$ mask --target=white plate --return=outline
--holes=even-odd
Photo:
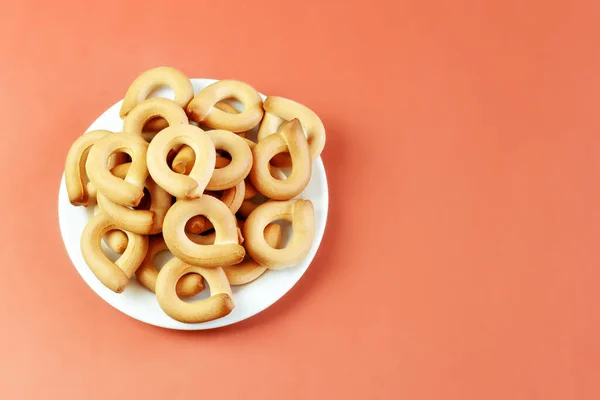
[[[68,254],[77,270],[85,281],[98,295],[115,308],[132,317],[146,323],[167,328],[185,330],[200,330],[226,326],[246,319],[264,310],[279,299],[294,286],[304,273],[313,259],[323,237],[328,211],[328,192],[327,181],[323,163],[319,157],[313,164],[312,178],[307,188],[298,197],[313,201],[315,212],[315,240],[306,259],[299,265],[283,270],[267,272],[257,280],[245,285],[232,287],[235,308],[230,314],[223,318],[204,323],[194,324],[185,324],[172,319],[161,310],[153,293],[144,288],[133,278],[124,292],[120,294],[112,292],[99,281],[85,263],[80,248],[80,236],[93,211],[82,207],[74,207],[69,203],[63,174],[59,194],[59,220],[61,232]],[[107,109],[87,130],[105,129],[117,132],[122,131],[122,121],[119,116],[121,101]],[[192,79],[195,93],[216,81],[209,79]],[[172,97],[172,90],[162,89],[152,96]],[[208,297],[208,289],[191,299],[196,300]],[[111,257],[115,259],[117,255],[113,253]],[[169,257],[162,257],[163,262]],[[157,259],[160,264],[160,255]]]

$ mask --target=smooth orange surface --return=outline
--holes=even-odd
[[[205,399],[599,399],[600,390],[600,4],[596,1],[551,0],[286,2],[282,1],[111,1],[93,2],[24,0],[7,3],[0,14],[1,143],[0,171],[0,399],[200,398]],[[68,258],[59,233],[57,214],[58,186],[67,149],[101,112],[122,97],[131,81],[143,70],[158,65],[172,65],[195,77],[232,78],[247,81],[264,93],[293,98],[313,108],[324,120],[329,138],[323,156],[329,179],[331,202],[326,235],[316,260],[296,287],[274,306],[248,321],[211,332],[175,332],[141,324],[110,307],[83,282]]]

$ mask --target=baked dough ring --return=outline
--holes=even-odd
[[[204,196],[194,200],[179,200],[168,210],[163,227],[163,236],[168,247],[175,256],[189,264],[210,267],[218,267],[236,264],[243,260],[245,253],[244,248],[239,244],[238,233],[235,217],[224,203],[212,196]],[[215,227],[216,234],[215,245],[203,245],[192,242],[185,233],[185,225],[189,219],[197,215],[205,215]]]
[[[98,203],[120,229],[130,231],[134,233],[147,235],[161,233],[165,215],[172,204],[172,196],[154,182],[149,175],[145,181],[145,186],[149,193],[149,209],[131,209],[113,202],[101,193],[98,194]],[[113,168],[111,171],[113,175],[123,179],[126,175],[130,167],[131,163],[126,163]],[[141,202],[148,201],[145,195]]]
[[[173,100],[180,108],[184,109],[193,97],[194,93],[192,84],[188,77],[180,71],[171,67],[162,66],[147,70],[136,78],[127,91],[120,110],[120,117],[123,118],[138,104],[145,100],[151,92],[161,87],[169,87],[173,90],[175,95]]]
[[[322,153],[326,140],[326,136],[324,126],[317,114],[307,107],[299,103],[282,97],[272,96],[268,96],[264,103],[265,116],[259,129],[258,136],[259,142],[268,136],[277,132],[280,124],[286,121],[298,118],[306,132],[307,140],[309,145],[311,160],[313,161]],[[278,167],[286,168],[290,168],[292,164],[289,154],[281,154],[273,158],[272,164]]]
[[[150,240],[149,247],[145,257],[141,265],[137,270],[135,274],[138,281],[145,287],[155,293],[156,280],[159,273],[154,264],[154,259],[157,254],[168,249],[164,240],[162,237],[156,237]],[[182,277],[176,284],[176,292],[179,297],[191,297],[201,292],[205,287],[203,279],[199,274],[189,274]]]
[[[215,164],[216,152],[213,142],[207,134],[196,126],[182,124],[168,127],[158,133],[150,144],[147,155],[148,167],[150,174],[156,183],[172,195],[178,198],[193,199],[201,196],[212,175]],[[170,169],[166,161],[170,149],[183,144],[190,146],[199,157],[196,157],[196,162],[188,175],[178,174]]]
[[[150,98],[140,103],[134,107],[124,119],[123,132],[140,136],[146,139],[149,135],[143,133],[143,129],[148,121],[155,119],[157,117],[162,117],[169,126],[188,123],[188,119],[184,110],[174,102],[168,99],[162,98]]]
[[[159,272],[155,287],[157,300],[163,311],[173,319],[186,323],[195,323],[206,322],[226,316],[233,310],[234,304],[230,286],[222,268],[206,268],[190,265],[174,257]],[[192,303],[183,302],[178,296],[176,289],[179,279],[189,273],[195,273],[203,276],[209,286],[211,296],[207,299]]]
[[[254,162],[250,175],[251,182],[259,192],[271,199],[280,200],[287,200],[301,193],[309,183],[311,176],[311,163],[308,145],[298,118],[282,124],[277,134],[267,136],[256,145],[253,151]],[[291,174],[284,180],[279,180],[272,177],[269,163],[273,156],[285,150],[289,151],[293,164]]]
[[[121,293],[129,283],[130,279],[142,262],[146,254],[148,247],[148,237],[124,231],[128,238],[127,248],[115,263],[109,260],[103,252],[101,246],[101,240],[106,233],[117,228],[105,212],[101,212],[90,219],[83,232],[81,238],[81,250],[85,261],[96,277],[108,288],[117,293]]]
[[[103,239],[108,248],[114,252],[118,254],[123,254],[127,247],[128,241],[127,235],[124,231],[117,229],[109,231],[104,235]],[[104,211],[97,205],[94,209],[94,216]]]
[[[144,194],[143,189],[148,173],[146,162],[147,142],[140,137],[134,135],[116,134],[110,134],[97,141],[90,151],[87,159],[86,168],[89,178],[98,191],[114,202],[126,206],[137,206]],[[115,152],[125,152],[131,156],[132,162],[125,179],[120,179],[114,176],[109,170],[108,159]]]
[[[228,279],[229,283],[233,286],[246,284],[258,278],[267,270],[266,266],[261,265],[250,257],[247,259],[236,265],[222,267]],[[282,229],[278,224],[272,223],[267,225],[264,231],[265,242],[271,247],[275,249],[279,248],[281,244],[282,234]],[[243,223],[238,221],[239,224],[243,227]]]
[[[198,93],[187,106],[187,112],[191,120],[198,122],[215,129],[221,129],[233,132],[243,132],[251,129],[261,121],[264,112],[262,106],[262,99],[256,90],[251,86],[243,82],[232,80],[222,80],[209,85]],[[235,114],[224,111],[214,106],[215,104],[229,98],[233,98],[242,103],[244,107],[244,111]]]
[[[95,204],[96,200],[96,193],[95,188],[86,181],[86,169],[85,167],[89,152],[93,145],[100,139],[113,133],[106,130],[94,130],[86,133],[77,139],[71,147],[67,155],[65,166],[65,181],[70,203],[75,206],[86,206]]]
[[[245,246],[248,252],[254,260],[270,269],[281,269],[297,264],[305,258],[311,248],[314,237],[314,210],[312,202],[308,200],[292,200],[290,201],[271,201],[258,206],[248,217],[243,228],[243,235],[245,239]],[[288,246],[283,249],[274,249],[266,243],[264,236],[264,230],[266,226],[276,220],[287,220],[292,222],[293,235]]]
[[[232,188],[226,189],[219,194],[214,192],[204,192],[205,195],[216,197],[224,203],[229,209],[234,216],[241,206],[244,200],[245,184],[243,180]],[[213,227],[212,223],[204,216],[198,215],[191,218],[186,224],[185,228],[187,232],[194,234],[199,234]]]

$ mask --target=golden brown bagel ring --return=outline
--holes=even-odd
[[[169,87],[173,90],[175,95],[173,101],[183,109],[186,107],[194,95],[193,87],[191,82],[187,76],[182,72],[170,67],[161,66],[146,71],[137,77],[127,91],[120,110],[120,117],[123,118],[138,104],[145,100],[151,92],[161,87]]]
[[[209,85],[198,93],[187,106],[187,112],[191,120],[202,123],[212,128],[227,130],[233,132],[243,132],[251,129],[261,121],[264,112],[262,106],[262,99],[256,90],[251,86],[243,82],[232,80],[222,80]],[[229,98],[234,98],[244,105],[244,111],[236,114],[223,111],[215,106],[215,104]]]
[[[85,167],[89,152],[93,145],[100,139],[113,133],[106,130],[94,130],[86,133],[77,139],[71,147],[67,155],[65,166],[65,181],[70,203],[75,206],[87,206],[96,203],[95,188],[89,187],[86,181],[86,169]]]
[[[140,137],[134,135],[112,134],[104,137],[96,142],[89,153],[86,165],[86,169],[90,180],[95,186],[97,191],[103,194],[109,199],[116,203],[127,206],[137,206],[143,196],[143,189],[148,173],[146,162],[147,142]],[[115,152],[125,152],[131,156],[132,162],[125,179],[119,179],[110,172],[108,166],[108,158]]]
[[[215,192],[205,192],[204,194],[219,198],[229,209],[234,216],[241,206],[244,199],[245,185],[243,180],[234,187],[224,190],[220,194]],[[188,221],[185,228],[187,232],[194,234],[199,234],[213,227],[212,223],[205,217],[201,215],[197,215]]]
[[[267,270],[266,266],[261,265],[250,257],[247,259],[236,265],[222,267],[228,279],[229,283],[233,286],[246,284],[258,278]],[[275,249],[279,248],[281,244],[282,234],[282,229],[278,224],[272,223],[267,225],[264,231],[265,242],[271,247]],[[242,227],[243,229],[243,224],[238,221]]]
[[[231,156],[231,160],[229,164],[223,168],[215,169],[209,182],[206,188],[209,190],[224,190],[235,186],[247,177],[252,167],[252,152],[243,139],[231,132],[223,130],[212,130],[206,132],[213,142],[216,150],[220,150],[228,152]]]
[[[279,269],[295,265],[304,259],[308,253],[312,245],[314,237],[314,209],[312,203],[308,200],[293,200],[289,201],[270,201],[259,206],[248,216],[243,228],[243,235],[245,239],[245,247],[252,258],[260,264],[272,269]],[[264,231],[266,226],[276,220],[287,220],[292,222],[293,235],[288,246],[283,249],[274,249],[265,242]]]
[[[122,254],[126,250],[128,242],[128,238],[124,231],[117,229],[106,232],[103,239],[108,248],[114,252],[118,254]],[[94,209],[94,215],[103,212],[100,206],[96,206]]]
[[[150,240],[149,247],[145,257],[141,265],[137,270],[135,274],[138,281],[145,287],[155,293],[156,280],[159,272],[154,265],[154,259],[157,254],[168,249],[163,238],[159,236]],[[176,292],[179,297],[191,297],[201,292],[205,287],[203,279],[199,274],[189,274],[182,277],[177,283],[176,288]]]
[[[277,200],[287,200],[301,193],[309,183],[311,176],[311,161],[307,142],[300,123],[297,119],[282,124],[278,132],[263,139],[256,145],[253,151],[254,162],[250,175],[251,182],[259,192],[269,198]],[[285,150],[289,151],[293,163],[291,175],[284,180],[275,179],[271,174],[269,161],[277,154]]]
[[[101,246],[101,240],[106,233],[117,228],[105,212],[101,212],[90,219],[82,234],[81,241],[81,250],[85,261],[96,277],[107,287],[115,292],[120,293],[124,290],[133,275],[142,262],[146,254],[148,247],[148,237],[129,232],[125,232],[128,238],[127,248],[115,263],[109,260],[103,252]]]
[[[160,233],[162,230],[162,226],[166,213],[172,204],[172,196],[154,182],[149,175],[146,180],[145,185],[149,193],[149,209],[131,209],[113,202],[101,193],[98,194],[98,203],[114,222],[117,227],[134,233],[147,235]],[[125,177],[131,164],[128,163],[117,166],[111,170],[114,176],[121,178]],[[142,202],[146,199],[145,195]]]
[[[259,142],[269,135],[276,133],[279,127],[278,122],[288,121],[298,117],[305,131],[310,150],[311,161],[314,161],[321,153],[325,145],[326,137],[324,126],[318,115],[304,105],[285,98],[274,96],[268,96],[264,103],[265,116],[258,133]],[[273,158],[272,164],[279,167],[286,168],[292,167],[291,160],[289,154],[281,154]]]
[[[150,98],[140,103],[134,107],[124,119],[123,132],[144,137],[142,132],[145,125],[150,120],[160,116],[166,120],[168,126],[188,123],[188,119],[184,110],[171,100],[163,98]]]
[[[234,306],[230,285],[222,268],[206,268],[190,265],[174,257],[159,272],[155,287],[157,300],[160,306],[165,313],[174,319],[186,323],[195,323],[206,322],[226,316],[233,310]],[[192,303],[183,302],[177,295],[177,284],[180,278],[192,272],[203,276],[209,286],[211,296],[207,299]]]
[[[242,261],[245,254],[244,248],[239,244],[238,233],[235,217],[224,203],[217,199],[210,196],[204,196],[194,200],[178,200],[168,211],[163,224],[163,236],[168,247],[175,256],[189,264],[210,267],[218,267],[236,264]],[[192,242],[185,233],[185,225],[189,219],[197,215],[205,215],[215,227],[216,237],[214,245],[203,245]]]
[[[148,167],[151,176],[162,188],[177,198],[191,199],[200,197],[211,177],[215,166],[216,151],[212,141],[206,133],[196,126],[183,124],[170,126],[158,133],[150,144],[147,155]],[[170,169],[166,161],[170,149],[183,144],[187,145],[193,149],[196,155],[196,162],[188,175],[178,174]]]

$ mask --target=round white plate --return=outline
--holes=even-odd
[[[322,161],[319,157],[313,164],[312,178],[307,188],[297,197],[312,200],[315,211],[315,240],[305,260],[300,264],[287,269],[275,271],[269,270],[255,281],[245,285],[232,287],[235,308],[230,314],[223,318],[204,323],[194,324],[185,324],[172,319],[161,310],[154,294],[142,286],[133,278],[124,292],[120,294],[114,293],[103,285],[95,276],[84,261],[80,248],[80,237],[87,222],[92,215],[92,209],[72,206],[69,202],[63,174],[59,192],[59,222],[62,235],[68,254],[77,270],[84,280],[98,295],[115,308],[132,317],[146,323],[166,328],[185,330],[198,330],[216,328],[232,324],[248,318],[264,310],[279,299],[294,286],[304,273],[314,257],[323,237],[328,211],[328,191],[326,175]],[[123,124],[118,114],[122,101],[119,101],[102,114],[87,130],[105,129],[116,132],[121,132]],[[216,80],[211,79],[191,79],[196,93]],[[171,89],[161,89],[152,95],[173,98]],[[205,290],[190,300],[198,300],[209,297],[209,291]],[[157,264],[164,263],[170,257],[157,256]],[[289,226],[285,231],[284,242],[288,240],[291,232]],[[114,260],[119,256],[105,249],[110,258]]]

